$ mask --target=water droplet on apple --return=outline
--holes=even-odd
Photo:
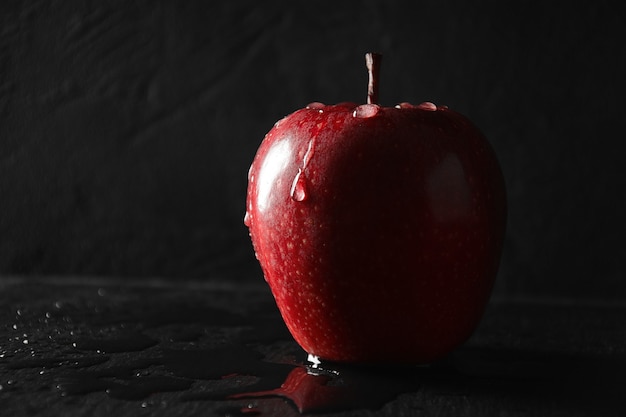
[[[402,109],[412,108],[416,107],[412,104],[407,102],[403,102],[396,105],[395,108]]]
[[[423,102],[417,106],[418,108],[429,111],[435,111],[437,110],[437,106],[434,103],[430,102]]]
[[[306,107],[306,109],[322,110],[327,106],[323,103],[319,102],[311,102],[313,103],[309,103]]]
[[[306,168],[314,153],[315,149],[315,138],[312,138],[309,142],[307,148],[307,149],[303,157],[303,160],[302,169]]]
[[[370,118],[375,116],[379,113],[380,109],[379,105],[372,104],[365,104],[359,106],[355,109],[353,113],[353,117],[362,118]]]
[[[252,215],[247,211],[246,212],[244,218],[244,225],[248,226],[249,228]]]
[[[299,202],[305,201],[308,197],[306,187],[306,179],[303,171],[299,169],[297,174],[293,182],[291,189],[290,195],[293,200]]]

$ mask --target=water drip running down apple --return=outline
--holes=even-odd
[[[365,55],[369,76],[367,104],[345,102],[330,106],[314,102],[277,122],[263,140],[249,170],[245,221],[258,259],[284,321],[297,343],[313,357],[334,362],[419,364],[435,361],[461,345],[474,331],[488,302],[497,272],[505,232],[506,198],[503,176],[494,151],[482,133],[466,117],[448,108],[427,102],[416,105],[404,102],[390,108],[378,104],[378,82],[381,58],[377,53]]]

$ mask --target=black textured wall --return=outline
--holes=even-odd
[[[261,278],[242,222],[247,168],[262,137],[277,119],[310,102],[364,101],[367,86],[362,54],[373,49],[384,53],[381,102],[389,106],[401,101],[444,103],[470,117],[489,137],[501,161],[508,186],[510,213],[504,258],[497,288],[498,293],[561,296],[626,297],[625,181],[622,157],[625,126],[626,20],[623,10],[609,2],[581,2],[329,1],[49,1],[2,1],[0,28],[0,275],[23,274],[150,276],[211,279],[212,275],[255,280]]]

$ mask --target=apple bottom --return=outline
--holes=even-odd
[[[319,298],[318,294],[311,293],[299,295],[287,294],[277,296],[277,303],[284,305],[292,305],[291,310],[301,310],[308,315],[305,321],[301,320],[299,314],[294,314],[290,311],[281,311],[284,320],[293,337],[306,352],[323,360],[340,362],[387,363],[398,363],[417,364],[430,363],[444,356],[467,340],[472,333],[482,314],[482,308],[476,308],[471,311],[464,311],[462,315],[457,311],[445,309],[441,310],[427,303],[420,307],[419,296],[412,304],[392,302],[387,308],[358,307],[342,312],[322,305],[316,306],[314,302],[306,306],[301,306],[301,299]],[[384,297],[378,297],[381,303],[387,303]],[[354,300],[347,300],[354,305],[359,302]],[[368,300],[373,304],[376,300]]]
[[[444,240],[440,244],[446,251],[430,246],[439,257],[419,256],[419,250],[412,251],[398,247],[393,258],[387,252],[384,262],[376,263],[375,250],[369,254],[369,262],[356,262],[358,254],[346,252],[337,257],[343,260],[325,269],[313,258],[288,272],[283,268],[265,271],[269,283],[284,320],[294,338],[306,352],[327,361],[348,362],[424,364],[441,358],[467,340],[479,322],[493,285],[493,279],[497,266],[486,247],[479,245],[460,246],[456,251]],[[346,260],[350,255],[356,259]]]

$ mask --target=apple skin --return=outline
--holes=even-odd
[[[326,361],[372,363],[428,363],[437,360],[465,342],[479,322],[489,298],[497,272],[505,230],[506,200],[503,176],[493,150],[483,135],[468,119],[455,111],[426,102],[416,106],[406,103],[393,107],[347,103],[330,106],[314,103],[278,121],[263,140],[249,170],[246,221],[257,257],[284,321],[297,343],[308,353]]]

